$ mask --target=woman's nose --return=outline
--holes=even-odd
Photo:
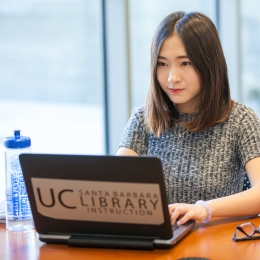
[[[178,72],[176,68],[171,68],[170,73],[169,71],[168,82],[171,83],[175,83],[180,81],[180,77]]]

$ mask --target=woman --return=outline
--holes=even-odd
[[[191,13],[177,12],[169,15],[161,22],[154,35],[151,51],[151,83],[146,102],[146,106],[139,109],[132,115],[126,127],[117,155],[143,155],[159,157],[162,162],[172,224],[178,219],[179,226],[190,219],[207,222],[212,216],[217,217],[242,216],[257,215],[260,211],[260,121],[251,109],[231,100],[226,63],[216,28],[208,17],[200,13]],[[246,172],[253,187],[243,192],[243,181]]]

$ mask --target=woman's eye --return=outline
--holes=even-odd
[[[182,61],[181,66],[187,66],[192,64],[189,62],[183,62]]]
[[[167,66],[167,64],[163,62],[158,62],[157,65],[162,67]]]

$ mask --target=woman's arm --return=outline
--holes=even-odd
[[[117,152],[116,155],[121,156],[138,156],[138,155],[134,150],[124,147],[120,147]]]
[[[260,157],[251,160],[246,163],[245,169],[247,173],[252,187],[245,191],[232,195],[225,197],[207,201],[210,210],[213,217],[220,217],[243,216],[249,216],[256,215],[260,214]],[[208,215],[207,211],[205,207],[199,204],[176,204],[178,203],[169,205],[169,210],[171,217],[172,224],[181,215],[183,215],[178,222],[178,224],[182,224],[191,219],[202,221],[206,219]]]

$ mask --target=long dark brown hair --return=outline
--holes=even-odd
[[[230,96],[230,90],[227,71],[227,67],[220,41],[216,28],[211,20],[206,16],[200,13],[196,12],[187,13],[183,12],[176,12],[167,16],[159,25],[156,31],[152,42],[151,51],[151,82],[146,101],[146,122],[149,129],[157,136],[167,132],[174,124],[179,117],[179,113],[173,103],[161,88],[157,79],[157,61],[160,50],[163,43],[166,39],[174,34],[179,36],[186,50],[188,56],[199,78],[201,86],[201,90],[198,96],[198,105],[195,115],[191,121],[183,123],[183,126],[191,132],[199,132],[208,129],[218,123],[225,121],[232,107],[233,102]]]

